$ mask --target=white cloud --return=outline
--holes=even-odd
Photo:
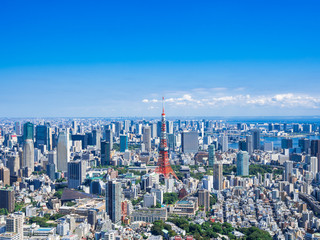
[[[205,96],[194,96],[191,94],[184,94],[180,97],[173,97],[165,99],[165,103],[166,102],[172,105],[180,106],[201,107],[210,107],[233,106],[260,106],[271,107],[292,108],[299,107],[308,108],[312,108],[316,109],[320,108],[320,97],[317,97],[304,94],[282,93],[284,94],[268,95],[259,95],[255,96],[238,94],[238,95],[213,96],[211,97],[209,93]],[[145,99],[141,102],[148,103],[157,103],[162,101],[155,99]]]

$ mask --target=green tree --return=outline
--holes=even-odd
[[[0,211],[0,215],[8,215],[8,210],[5,208],[1,208]]]
[[[164,193],[163,196],[163,203],[166,204],[173,204],[178,201],[178,194],[176,193]]]

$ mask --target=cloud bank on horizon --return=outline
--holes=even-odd
[[[216,88],[209,91],[205,89],[200,90],[198,89],[189,93],[183,93],[179,96],[171,97],[170,93],[164,101],[168,107],[182,112],[192,110],[194,113],[203,112],[203,110],[209,115],[213,115],[224,116],[256,116],[260,115],[271,116],[280,116],[311,115],[319,115],[320,105],[320,96],[316,96],[300,93],[283,93],[262,95],[246,94],[237,94],[236,91],[242,91],[246,88],[234,89],[234,94],[226,92],[227,88]],[[162,99],[159,97],[155,98],[144,98],[141,102],[145,104],[150,110],[154,109],[158,109]],[[236,108],[238,111],[231,110]]]

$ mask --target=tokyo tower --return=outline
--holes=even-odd
[[[161,134],[160,138],[159,157],[157,167],[155,171],[156,171],[156,173],[164,175],[165,178],[169,178],[171,174],[173,176],[178,180],[179,180],[172,168],[169,161],[168,150],[167,142],[166,123],[165,119],[164,106],[163,109],[161,123]],[[162,100],[164,101],[164,97]]]

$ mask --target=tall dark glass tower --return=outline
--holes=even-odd
[[[106,211],[110,218],[112,222],[117,223],[119,223],[121,220],[121,192],[122,188],[121,187],[121,183],[120,183],[113,181],[109,181],[106,185]]]
[[[24,140],[29,139],[33,140],[34,136],[34,124],[30,122],[27,122],[24,124],[23,131]]]

